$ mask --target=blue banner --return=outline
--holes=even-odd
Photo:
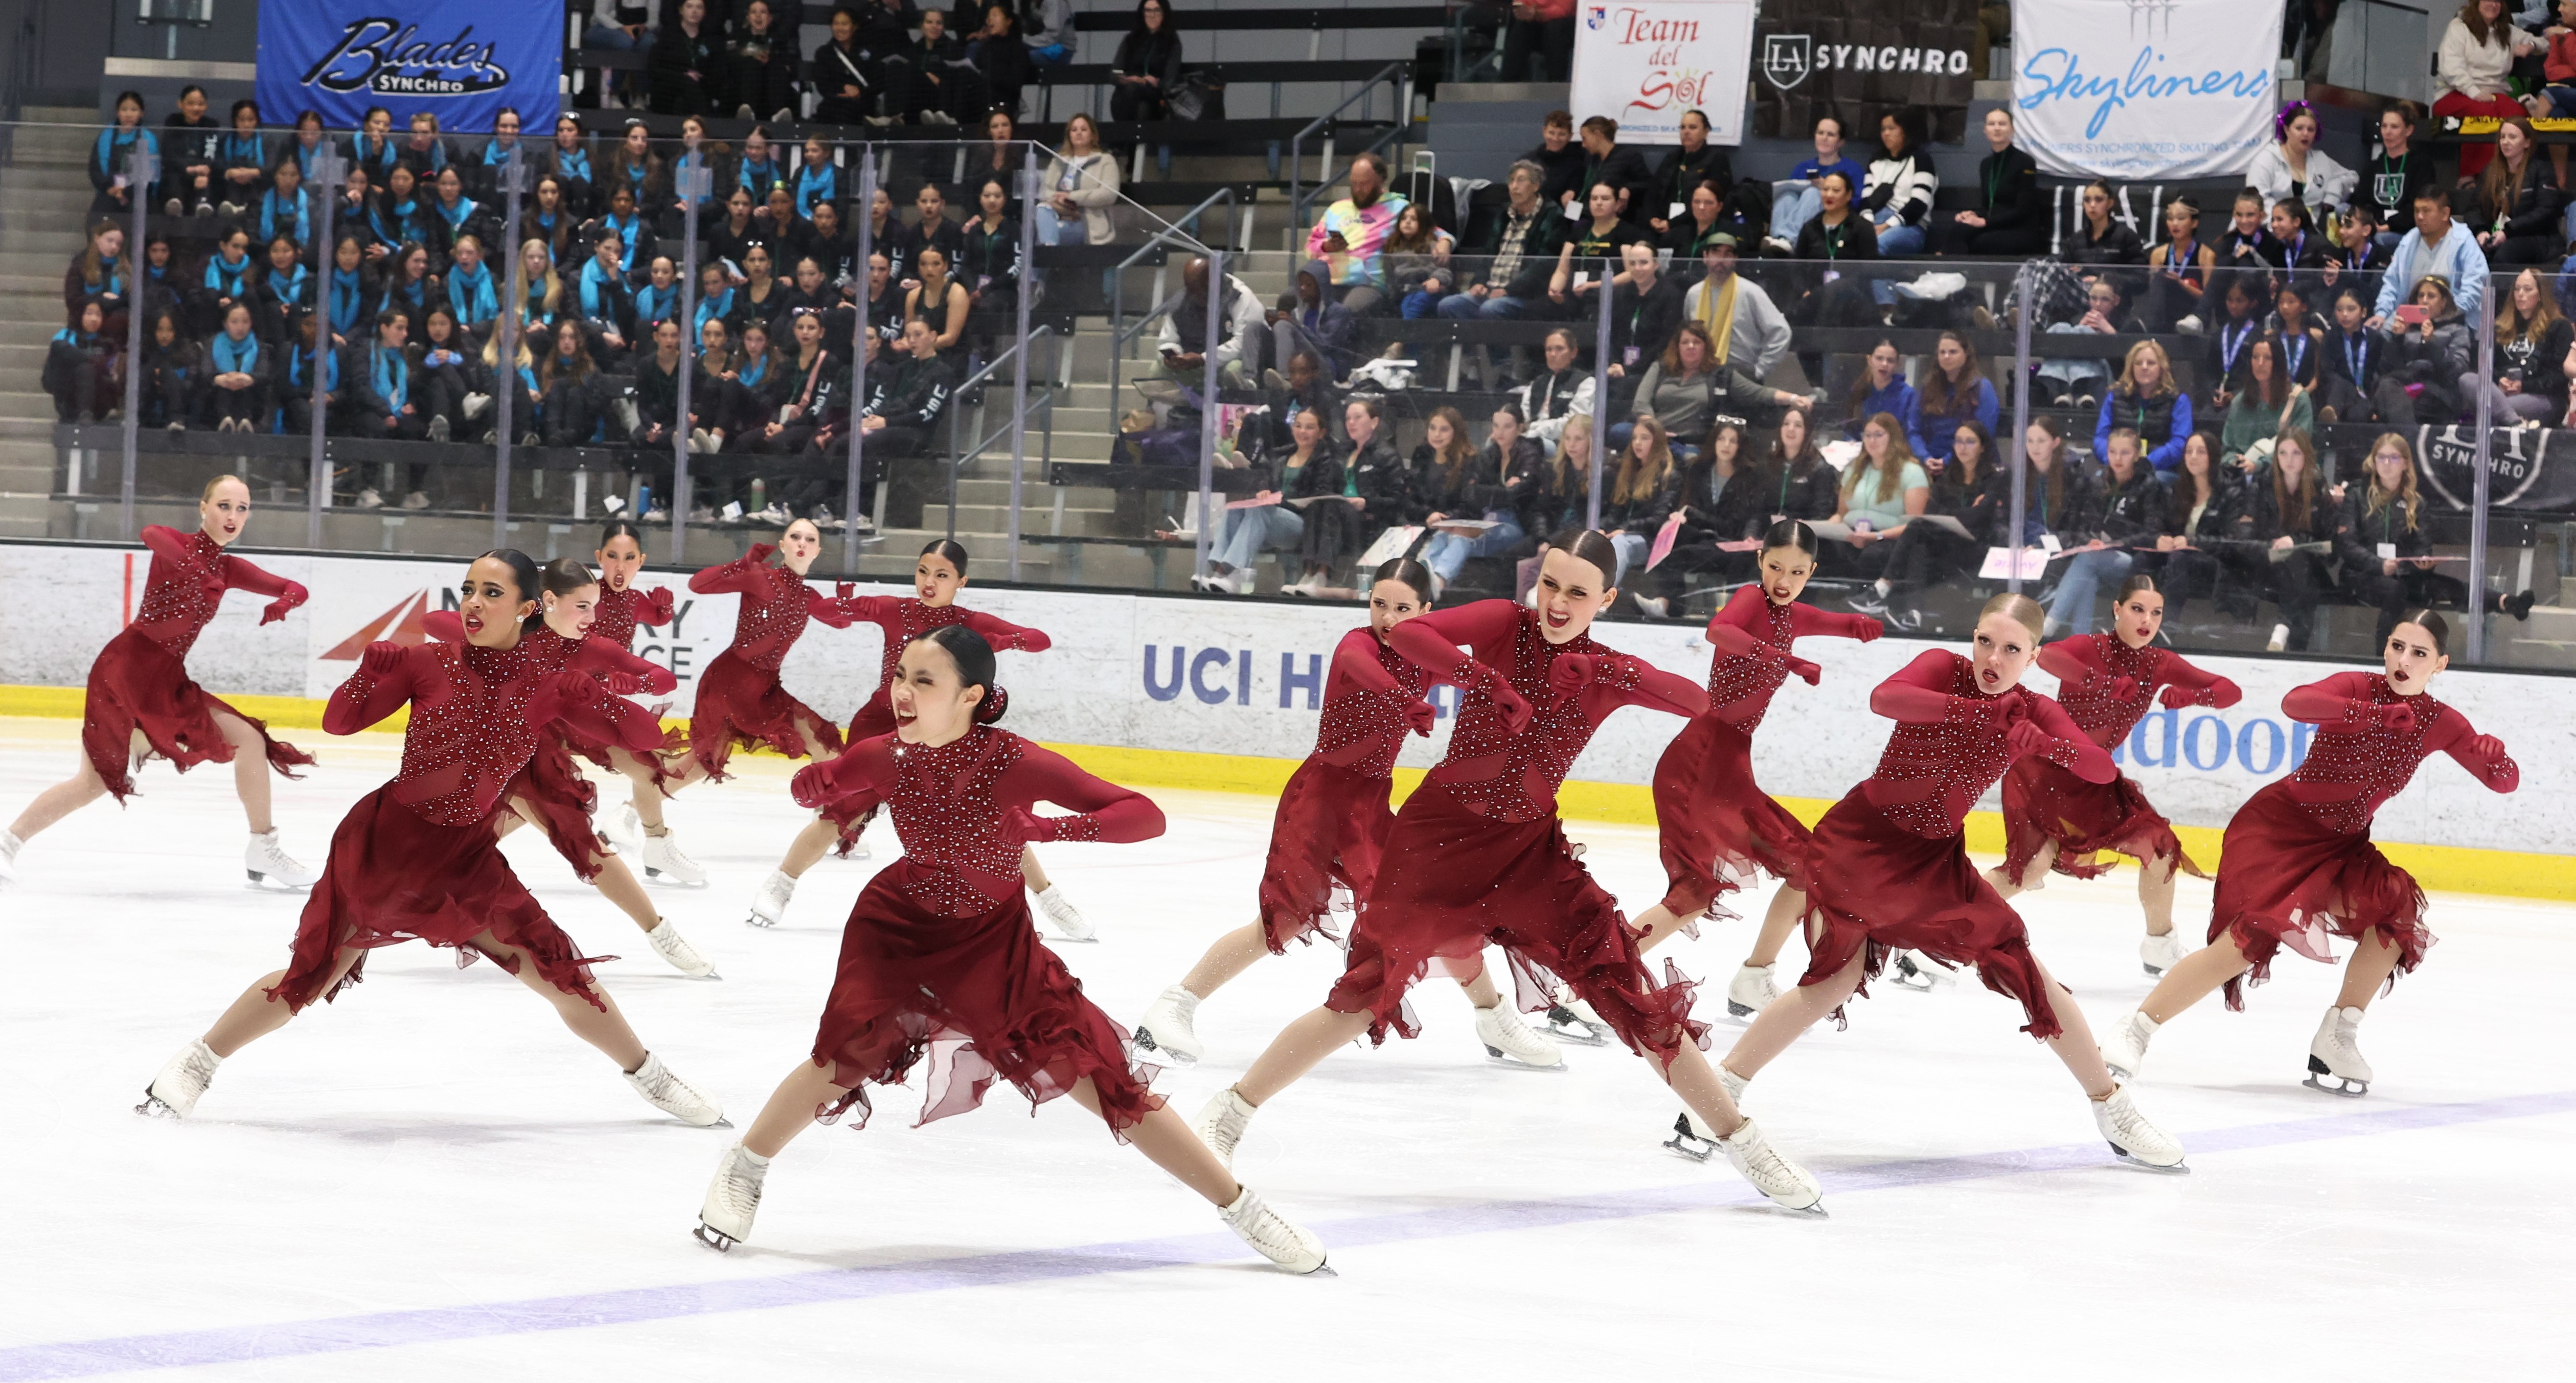
[[[306,109],[317,111],[329,129],[357,128],[369,107],[387,108],[399,136],[414,111],[436,114],[443,132],[487,132],[501,107],[515,107],[525,127],[541,136],[557,116],[565,24],[563,0],[264,0],[260,7],[256,99],[268,124],[287,125]]]

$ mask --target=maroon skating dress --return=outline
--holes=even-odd
[[[1980,691],[1970,659],[1938,650],[1925,652],[1873,691],[1872,710],[1897,721],[1874,775],[1853,788],[1820,822],[1813,839],[1821,866],[1810,881],[1808,921],[1818,926],[1802,985],[1822,984],[1867,949],[1861,995],[1893,950],[1915,950],[1949,965],[1975,965],[1986,987],[2020,1001],[2030,1021],[2022,1029],[2042,1039],[2061,1031],[2030,951],[2023,922],[1969,860],[1960,831],[1967,810],[2016,758],[2035,755],[2067,767],[2087,781],[2106,783],[2118,775],[2116,765],[2053,700],[2018,686],[1994,696]]]
[[[585,883],[595,881],[610,852],[593,825],[598,788],[578,771],[573,758],[586,745],[598,747],[597,759],[605,760],[607,744],[559,720],[542,730],[529,761],[508,781],[501,796],[523,810]],[[640,691],[664,696],[677,687],[671,672],[592,635],[575,641],[542,627],[523,636],[520,644],[530,676],[538,677],[568,669],[592,678],[611,696]],[[460,645],[466,643],[461,623],[455,612],[440,611],[424,616],[423,629],[433,640]],[[639,717],[658,725],[658,714],[631,706],[621,719]]]
[[[1048,635],[955,605],[933,606],[913,597],[864,596],[848,598],[840,603],[855,622],[875,623],[885,638],[879,687],[854,715],[845,739],[852,744],[896,731],[888,691],[905,647],[912,638],[939,628],[962,624],[982,636],[995,651],[1042,652],[1052,646]],[[855,808],[844,804],[827,813],[839,826],[838,853],[848,854],[875,815],[875,807]]]
[[[1392,769],[1406,733],[1429,734],[1436,712],[1423,698],[1431,679],[1378,638],[1372,627],[1348,631],[1337,646],[1326,680],[1317,743],[1280,794],[1259,893],[1259,916],[1266,946],[1276,955],[1292,940],[1335,939],[1328,922],[1335,904],[1353,908],[1369,894],[1395,817],[1389,805]]]
[[[2410,873],[2388,861],[2369,838],[2378,807],[2405,787],[2425,757],[2445,752],[2493,791],[2510,794],[2519,784],[2519,769],[2498,740],[2478,734],[2459,712],[2425,694],[2401,697],[2381,674],[2346,671],[2293,691],[2282,701],[2286,715],[2319,727],[2307,756],[2296,772],[2259,790],[2233,817],[2225,832],[2208,941],[2231,934],[2252,968],[2225,986],[2228,1007],[2241,1010],[2243,986],[2268,980],[2271,961],[2283,943],[2318,961],[2332,960],[2328,935],[2358,938],[2376,929],[2399,947],[2398,973],[2411,973],[2435,939],[2423,923],[2426,899]]]
[[[633,587],[613,591],[603,581],[588,639],[631,652],[638,626],[668,626],[676,615],[675,597],[667,587],[646,592]],[[623,772],[610,746],[581,738],[577,732],[559,723],[557,729],[575,753],[607,770]],[[654,769],[656,784],[668,794],[676,790],[680,775],[669,772],[669,763],[659,754],[642,756]],[[661,669],[670,686],[656,686],[648,682],[642,690],[651,695],[667,695],[676,689],[676,679]],[[686,749],[686,734],[674,734],[665,741],[664,752]]]
[[[933,749],[876,736],[796,775],[796,801],[817,810],[854,799],[889,810],[905,853],[872,876],[853,907],[811,1058],[850,1094],[816,1116],[827,1122],[855,1105],[861,1127],[872,1112],[864,1085],[901,1083],[927,1057],[922,1123],[974,1109],[997,1079],[1011,1081],[1035,1104],[1054,1099],[1088,1076],[1114,1133],[1163,1105],[1146,1087],[1154,1069],[1131,1064],[1120,1026],[1083,995],[1081,985],[1041,941],[1028,908],[1019,861],[1024,842],[1057,840],[1131,842],[1161,835],[1164,817],[1149,798],[1090,776],[1061,756],[1003,730],[980,725],[958,740]],[[1038,818],[1029,809],[1048,801],[1081,814]]]
[[[2106,784],[2091,783],[2048,760],[2034,757],[2017,760],[2002,781],[2001,796],[2007,836],[2006,874],[2017,880],[2049,841],[2059,846],[2051,871],[2080,879],[2096,878],[2113,867],[2093,857],[2103,851],[2129,855],[2142,863],[2169,857],[2180,872],[2207,878],[2136,782],[2123,774]],[[2171,651],[2153,646],[2133,648],[2114,634],[2074,636],[2043,648],[2038,658],[2042,668],[2061,680],[2058,701],[2078,727],[2106,752],[2121,743],[2150,708],[2160,685],[2166,686],[2162,699],[2170,710],[2196,705],[2223,709],[2239,702],[2243,693],[2231,680],[2202,671]]]
[[[460,964],[481,952],[475,939],[484,933],[530,956],[547,982],[598,1003],[589,985],[589,964],[519,881],[500,852],[495,825],[502,793],[535,752],[545,725],[564,717],[599,738],[645,749],[662,733],[646,712],[610,696],[587,675],[536,672],[525,641],[508,650],[442,643],[370,646],[358,672],[333,693],[323,723],[330,734],[353,734],[412,704],[396,779],[359,800],[334,833],[326,866],[305,903],[286,975],[269,993],[299,1010],[319,997],[342,948],[370,949],[415,939],[460,949]],[[342,982],[342,988],[363,978],[363,957]]]
[[[188,675],[184,659],[230,588],[272,597],[261,624],[278,621],[309,598],[306,588],[225,553],[221,545],[203,532],[185,536],[163,525],[144,528],[140,539],[152,555],[145,594],[132,622],[103,648],[89,673],[82,734],[84,752],[101,780],[120,802],[133,794],[134,734],[142,733],[153,755],[167,759],[182,772],[204,762],[230,763],[235,752],[214,721],[216,711],[231,714],[261,734],[270,766],[291,778],[293,768],[313,764],[314,758],[291,745],[268,738],[263,722],[204,692]]]
[[[1845,637],[1868,641],[1879,637],[1881,622],[1867,616],[1830,614],[1803,604],[1775,605],[1758,585],[1742,585],[1707,625],[1706,637],[1715,649],[1708,681],[1709,710],[1686,725],[1660,757],[1652,781],[1668,890],[1662,905],[1677,917],[1716,916],[1715,901],[1759,873],[1768,873],[1803,892],[1811,859],[1810,832],[1755,783],[1750,760],[1751,739],[1777,690],[1793,670],[1813,680],[1814,666],[1792,656],[1793,641],[1800,636]]]
[[[689,732],[692,754],[710,776],[720,781],[731,752],[765,746],[791,758],[808,754],[803,731],[813,730],[827,750],[837,752],[843,744],[836,725],[785,691],[779,679],[779,668],[811,618],[840,629],[852,623],[846,600],[820,595],[791,569],[766,564],[773,547],[757,543],[741,559],[695,573],[688,584],[697,593],[737,592],[741,596],[734,642],[709,663],[700,677]]]
[[[1684,1043],[1703,1043],[1708,1025],[1689,1019],[1692,986],[1668,968],[1669,983],[1657,986],[1640,958],[1636,937],[1615,903],[1572,855],[1556,813],[1556,791],[1599,723],[1620,706],[1638,705],[1693,717],[1707,708],[1699,686],[1581,636],[1559,645],[1546,642],[1536,613],[1504,600],[1487,600],[1417,617],[1392,632],[1395,651],[1430,675],[1464,689],[1447,754],[1399,811],[1376,879],[1354,925],[1346,970],[1325,1002],[1338,1013],[1371,1013],[1370,1036],[1381,1043],[1390,1025],[1404,1038],[1418,1032],[1404,997],[1436,961],[1453,974],[1473,976],[1488,942],[1505,947],[1525,1010],[1545,1009],[1558,979],[1587,1001],[1632,1049],[1668,1064]],[[1533,711],[1526,727],[1515,733],[1495,699],[1505,685]]]

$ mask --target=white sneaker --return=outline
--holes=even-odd
[[[424,492],[415,491],[405,494],[400,507],[408,511],[418,511],[427,509],[430,505],[429,499]]]
[[[2147,1121],[2134,1107],[2129,1090],[2123,1085],[2105,1100],[2090,1101],[2097,1129],[2121,1160],[2156,1170],[2186,1171],[2182,1144]]]
[[[655,1054],[648,1053],[644,1063],[634,1071],[624,1073],[624,1079],[649,1103],[684,1122],[697,1127],[730,1126],[724,1118],[720,1106],[669,1071]]]
[[[383,508],[384,502],[379,492],[371,487],[361,489],[354,503],[354,507],[363,510],[371,510]]]
[[[1300,1275],[1322,1270],[1326,1263],[1326,1251],[1317,1237],[1271,1210],[1257,1193],[1245,1186],[1234,1202],[1220,1210],[1221,1220],[1250,1246],[1277,1266]]]
[[[1063,894],[1061,885],[1052,883],[1046,890],[1035,896],[1048,920],[1060,931],[1062,940],[1077,942],[1097,941],[1096,931]]]
[[[1810,1174],[1772,1149],[1756,1124],[1748,1117],[1732,1136],[1715,1139],[1735,1170],[1773,1203],[1787,1209],[1822,1216],[1821,1187]]]
[[[273,827],[268,833],[252,833],[245,847],[244,864],[250,886],[290,890],[309,889],[319,876],[282,851],[278,842],[278,833]]]
[[[1181,1065],[1195,1065],[1204,1053],[1204,1045],[1195,1035],[1193,1023],[1200,997],[1178,983],[1166,988],[1150,1006],[1133,1034],[1133,1041],[1140,1049],[1162,1055]]]
[[[1746,1023],[1779,997],[1775,963],[1767,966],[1742,965],[1729,984],[1726,999],[1728,1017]]]
[[[2308,1065],[2310,1074],[2302,1084],[2327,1093],[2353,1097],[2365,1095],[2374,1073],[2357,1046],[2357,1028],[2366,1013],[2361,1008],[2339,1007],[2328,1010],[2312,1042]],[[2321,1077],[2335,1081],[2330,1085],[2322,1082]]]
[[[1230,1086],[1214,1096],[1202,1109],[1193,1127],[1196,1134],[1218,1158],[1230,1168],[1235,1151],[1257,1109],[1246,1101]]]
[[[196,1040],[171,1059],[147,1087],[145,1101],[136,1107],[136,1113],[184,1120],[208,1087],[222,1059],[201,1040]]]
[[[2179,334],[2198,335],[2204,331],[2204,324],[2197,315],[2186,315],[2176,321],[2176,330]]]
[[[795,518],[783,505],[773,501],[759,511],[754,517],[762,524],[783,527],[792,522]]]
[[[2149,977],[2159,977],[2176,965],[2183,954],[2178,933],[2170,932],[2161,935],[2151,934],[2142,938],[2139,950],[2142,967]]]
[[[705,454],[715,452],[718,448],[708,429],[701,427],[692,429],[688,435],[688,449],[691,454]]]
[[[707,877],[702,867],[678,848],[674,837],[666,829],[662,836],[645,835],[641,853],[648,878],[680,887],[697,888],[706,886]]]
[[[462,399],[462,410],[464,418],[470,422],[479,420],[490,408],[493,402],[493,396],[489,394],[469,392]]]
[[[1489,1057],[1499,1064],[1540,1070],[1564,1070],[1560,1049],[1551,1041],[1530,1029],[1506,1001],[1476,1011],[1475,1030]]]
[[[751,926],[768,927],[776,925],[781,919],[796,889],[797,879],[774,869],[757,889],[745,922]]]
[[[2288,626],[2284,623],[2274,625],[2267,643],[2266,652],[2278,653],[2285,651],[2289,633]]]
[[[756,1215],[770,1159],[757,1156],[738,1142],[724,1152],[702,1203],[700,1225],[692,1235],[720,1253],[747,1239]]]
[[[1669,604],[1666,598],[1638,596],[1632,598],[1639,611],[1648,619],[1660,621],[1670,618]]]
[[[24,844],[23,840],[10,832],[0,831],[0,886],[12,885],[17,879],[14,863]]]
[[[597,822],[598,832],[622,853],[640,853],[645,836],[639,814],[630,800],[615,811],[608,814]]]
[[[693,978],[719,978],[712,964],[704,959],[678,932],[675,926],[666,918],[657,918],[656,926],[644,934],[654,951],[675,969]]]
[[[2140,1011],[2133,1011],[2117,1023],[2101,1041],[2100,1052],[2107,1067],[2122,1080],[2136,1080],[2141,1073],[2147,1049],[2160,1025]]]

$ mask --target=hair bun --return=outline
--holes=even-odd
[[[1008,709],[1008,695],[1004,688],[997,684],[990,687],[987,695],[978,707],[975,719],[978,724],[989,725],[1001,719]]]

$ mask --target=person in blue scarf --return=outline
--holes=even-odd
[[[477,338],[499,315],[497,292],[490,269],[483,261],[481,242],[472,234],[459,237],[453,248],[453,260],[445,281],[448,303],[458,323]]]
[[[300,112],[296,119],[294,136],[287,146],[302,178],[308,185],[313,179],[313,162],[328,140],[319,113],[309,108]]]
[[[272,410],[269,398],[273,351],[267,350],[252,329],[252,314],[248,303],[236,301],[225,310],[222,329],[212,337],[208,351],[205,411],[215,416],[217,432],[256,432]]]
[[[64,297],[69,314],[66,325],[77,323],[78,308],[93,302],[101,307],[105,331],[111,338],[118,335],[131,295],[122,253],[126,231],[114,222],[102,220],[91,226],[88,248],[71,262],[65,276]]]
[[[599,223],[599,231],[616,236],[619,243],[617,266],[621,273],[632,274],[639,263],[649,265],[656,243],[655,234],[637,211],[637,201],[629,188],[622,184],[610,191],[610,211]],[[595,244],[595,235],[587,243]]]
[[[88,175],[96,192],[88,212],[89,219],[131,216],[134,204],[131,199],[136,190],[125,185],[125,163],[138,146],[158,158],[161,149],[157,136],[142,125],[145,112],[141,96],[128,90],[118,95],[115,108],[115,125],[101,132],[94,141],[88,164]]]
[[[495,115],[493,135],[476,155],[471,187],[479,200],[496,201],[504,195],[500,185],[500,171],[512,158],[525,156],[520,146],[521,116],[514,107],[505,106]]]
[[[416,111],[409,116],[409,137],[396,147],[397,162],[413,171],[416,179],[425,183],[433,181],[436,175],[450,165],[447,148],[440,136],[436,114],[426,111]]]
[[[489,406],[489,373],[473,353],[452,310],[443,304],[429,310],[421,338],[408,351],[418,403],[426,419],[425,435],[429,441],[447,442]],[[413,467],[410,490],[425,490],[426,467]]]
[[[85,424],[97,421],[102,401],[117,398],[120,381],[115,377],[115,354],[103,332],[105,318],[101,305],[95,299],[83,304],[77,323],[55,333],[49,342],[40,386],[54,398],[59,422]]]
[[[311,432],[312,376],[310,372],[316,355],[315,340],[320,319],[309,313],[298,318],[299,346],[293,351],[280,350],[279,410],[273,426],[288,433],[303,434]],[[327,421],[342,402],[339,352],[325,350],[319,353],[323,371],[324,401]]]
[[[196,295],[192,314],[194,330],[202,338],[219,332],[232,304],[246,301],[255,289],[256,266],[249,252],[250,238],[247,231],[236,225],[226,230],[215,253],[208,257],[201,279],[201,291]]]
[[[444,255],[452,255],[455,242],[461,237],[481,232],[488,220],[479,204],[464,196],[462,173],[452,166],[438,173],[434,184],[435,196],[431,204],[432,227]]]
[[[419,194],[417,180],[408,166],[397,165],[389,176],[386,189],[378,205],[375,224],[380,239],[394,246],[416,242],[426,244],[434,240],[433,216],[425,199]]]
[[[777,156],[766,125],[755,125],[744,140],[741,154],[735,170],[734,186],[747,194],[754,206],[766,204],[770,188],[789,175]]]
[[[347,171],[346,182],[334,211],[335,225],[343,233],[358,236],[365,259],[379,260],[399,242],[386,240],[378,202],[373,192],[373,184],[365,168],[352,164]]]
[[[839,171],[824,140],[813,136],[805,141],[803,166],[799,169],[795,182],[795,206],[800,216],[811,219],[813,205],[822,200],[839,201]]]
[[[637,291],[633,297],[632,320],[638,336],[648,334],[653,326],[666,321],[677,322],[680,308],[680,296],[676,285],[677,269],[669,255],[658,255],[651,262],[647,286]]]
[[[401,314],[409,325],[422,324],[433,301],[434,281],[430,273],[429,258],[425,247],[415,242],[403,245],[387,263],[390,267],[378,303],[378,312],[391,311]]]
[[[366,292],[363,270],[362,240],[358,234],[350,232],[340,235],[334,251],[334,262],[329,276],[327,312],[332,341],[335,347],[343,346],[362,335]]]
[[[730,330],[735,321],[736,309],[734,289],[722,264],[710,264],[701,267],[701,287],[691,326],[694,333],[703,336],[705,325],[711,320],[723,321]]]
[[[576,283],[580,318],[588,327],[600,359],[605,363],[622,357],[632,330],[632,301],[620,260],[623,243],[614,231],[603,231],[594,242],[594,257],[585,263]]]
[[[374,183],[381,185],[389,181],[392,172],[399,162],[398,150],[391,136],[391,113],[382,107],[371,107],[364,113],[361,130],[351,137],[347,155],[353,166],[363,168]]]
[[[272,184],[256,199],[258,235],[264,243],[284,234],[290,236],[300,245],[311,241],[313,232],[311,202],[305,194],[303,177],[296,159],[281,159],[272,176]]]
[[[702,118],[691,114],[682,120],[683,151],[669,166],[669,188],[673,195],[672,206],[685,211],[688,199],[676,195],[683,172],[702,169],[709,173],[708,191],[696,200],[702,217],[713,215],[717,202],[717,187],[723,181],[715,163],[704,145],[705,125]]]
[[[264,341],[272,347],[282,346],[293,336],[296,319],[310,315],[314,309],[310,270],[300,262],[300,245],[284,234],[269,239],[267,263],[259,278],[259,290],[252,299],[255,328]]]
[[[404,348],[409,334],[408,322],[401,313],[388,310],[375,316],[375,341],[351,346],[341,374],[355,385],[349,413],[357,435],[364,438],[418,440],[426,437],[426,423],[411,397],[412,371]]]
[[[562,181],[566,204],[574,216],[585,215],[592,205],[597,184],[590,155],[581,142],[581,130],[576,117],[565,113],[556,122],[554,141],[534,166],[541,172],[553,175]]]
[[[182,432],[187,427],[205,371],[205,351],[185,334],[177,311],[165,307],[152,312],[146,327],[140,367],[142,377],[138,395],[139,425]]]
[[[255,102],[238,99],[231,108],[231,131],[220,140],[217,152],[222,199],[216,208],[222,215],[239,217],[258,203],[269,182],[268,143],[259,131],[259,113]]]

